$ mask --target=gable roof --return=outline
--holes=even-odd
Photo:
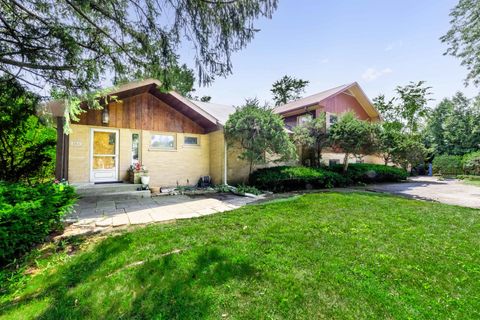
[[[319,104],[323,101],[327,99],[335,96],[339,94],[347,91],[356,98],[359,103],[370,117],[375,118],[379,117],[379,114],[370,100],[366,95],[357,82],[352,83],[343,85],[323,91],[313,95],[293,101],[283,105],[276,107],[274,110],[275,113],[282,114],[299,109]]]

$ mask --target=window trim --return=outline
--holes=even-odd
[[[177,149],[177,135],[176,133],[158,132],[151,132],[150,135],[149,150],[154,151],[176,151]],[[155,136],[169,136],[173,137],[173,147],[153,147],[152,144],[152,138]]]
[[[184,134],[183,137],[183,146],[186,147],[200,147],[201,145],[201,136],[196,134]],[[197,143],[195,144],[191,144],[185,143],[185,139],[187,138],[195,138],[197,139]]]
[[[311,113],[304,113],[306,114],[302,114],[298,116],[297,117],[297,125],[301,125],[306,122],[309,121],[313,120],[314,117],[313,116]],[[302,122],[301,120],[302,118],[306,118],[307,116],[309,119]]]

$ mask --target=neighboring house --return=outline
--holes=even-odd
[[[126,84],[108,94],[118,99],[105,106],[103,110],[85,109],[78,122],[70,123],[71,133],[67,135],[63,133],[64,113],[65,108],[62,101],[54,101],[49,104],[53,114],[57,119],[57,144],[56,175],[57,179],[65,179],[76,185],[107,182],[128,181],[128,168],[133,164],[140,163],[148,170],[151,187],[159,187],[196,184],[201,176],[211,176],[214,184],[244,182],[248,177],[249,166],[246,161],[238,159],[239,149],[231,146],[227,148],[224,136],[223,128],[230,114],[236,111],[233,106],[194,101],[188,99],[173,91],[165,92],[159,89],[161,84],[158,80],[150,79]],[[284,116],[287,127],[293,127],[308,116],[316,117],[320,112],[327,112],[327,119],[333,122],[334,116],[348,110],[354,110],[362,119],[371,120],[378,119],[378,114],[356,83],[351,85],[340,87],[278,107],[275,111]],[[341,155],[333,153],[324,159],[342,159]]]
[[[285,124],[288,129],[292,129],[296,126],[309,119],[318,117],[322,114],[325,114],[326,124],[326,130],[337,121],[338,117],[343,113],[351,111],[355,113],[358,118],[367,121],[380,121],[380,115],[372,103],[358,84],[356,82],[349,84],[340,86],[276,107],[274,111],[283,117]],[[334,152],[332,149],[328,148],[322,152],[322,160],[326,164],[342,163],[345,154]],[[383,163],[382,158],[372,155],[363,157],[362,161],[369,163]],[[361,161],[352,155],[348,162],[354,162]],[[301,157],[301,162],[309,161],[306,157]]]

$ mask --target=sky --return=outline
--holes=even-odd
[[[447,47],[438,39],[449,30],[449,13],[458,0],[382,0],[279,0],[279,6],[272,19],[259,19],[255,26],[261,29],[247,48],[232,55],[233,73],[225,78],[218,78],[208,87],[197,87],[196,96],[210,95],[215,103],[242,105],[246,98],[257,98],[262,102],[273,101],[270,90],[273,83],[285,74],[310,81],[303,96],[307,96],[340,85],[357,81],[371,99],[382,93],[391,98],[396,86],[423,80],[432,88],[432,106],[436,105],[442,98],[451,96],[458,91],[462,91],[469,97],[477,96],[480,89],[470,85],[465,88],[464,81],[467,71],[457,58],[443,55]],[[190,48],[186,45],[181,52],[182,58],[191,56]],[[185,59],[193,69],[192,61]]]

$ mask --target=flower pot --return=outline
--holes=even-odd
[[[141,181],[142,185],[149,185],[150,177],[148,176],[141,176]]]

